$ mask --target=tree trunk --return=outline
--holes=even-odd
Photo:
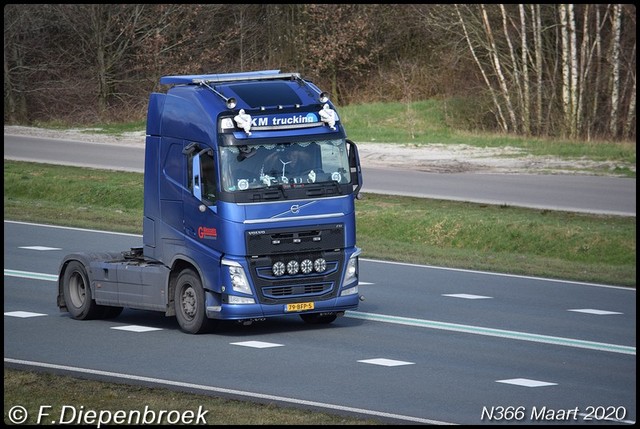
[[[619,108],[620,66],[620,39],[621,17],[621,4],[617,4],[613,6],[612,22],[611,45],[611,104],[609,129],[612,139],[618,136],[618,112]]]
[[[571,97],[571,110],[570,135],[572,139],[576,139],[578,136],[578,123],[579,121],[577,116],[578,96],[578,88],[579,84],[578,79],[578,57],[576,35],[574,4],[568,4],[568,15],[569,33],[570,53],[571,75],[571,87],[570,91]]]
[[[524,5],[520,4],[519,6],[521,41],[521,54],[522,70],[523,92],[522,119],[522,126],[523,132],[527,135],[531,135],[531,126],[530,122],[531,114],[530,110],[531,106],[530,81],[528,64],[529,52],[527,37],[526,19]]]
[[[571,113],[570,60],[570,51],[567,10],[565,4],[559,4],[560,24],[562,43],[561,47],[562,51],[562,95],[564,120],[563,127],[563,135],[570,135]]]
[[[494,70],[496,74],[507,111],[511,124],[510,130],[514,132],[518,132],[517,125],[517,121],[514,109],[513,108],[509,91],[501,65],[493,34],[485,7],[481,4],[482,15],[485,27],[486,35],[489,42],[489,49],[493,64]]]
[[[535,56],[536,92],[536,104],[535,108],[536,120],[536,135],[542,135],[542,120],[543,116],[542,105],[542,99],[543,63],[542,40],[541,30],[542,32],[540,5],[536,4],[537,5],[531,5],[533,33],[535,52]]]

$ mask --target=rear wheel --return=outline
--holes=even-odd
[[[92,297],[89,279],[84,265],[78,261],[71,261],[67,266],[64,273],[63,282],[63,293],[67,309],[73,318],[81,320],[98,318],[102,316],[103,309],[95,303]]]
[[[332,313],[327,314],[321,313],[311,313],[309,314],[301,314],[300,316],[303,321],[310,324],[329,324],[336,320],[338,314]]]
[[[180,328],[185,332],[193,334],[199,334],[207,331],[211,326],[210,320],[206,317],[205,304],[205,295],[200,278],[192,269],[185,269],[179,274],[175,289],[174,301],[176,317]]]

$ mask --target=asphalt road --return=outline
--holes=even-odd
[[[361,192],[401,195],[543,209],[627,216],[636,216],[636,179],[575,175],[532,175],[449,173],[428,173],[419,171],[369,168],[363,165],[364,185]],[[127,171],[142,172],[144,165],[144,150],[142,146],[113,145],[9,135],[4,134],[4,158],[9,159],[83,166]]]
[[[247,326],[226,323],[217,333],[195,336],[181,333],[175,320],[158,313],[127,309],[113,320],[75,321],[56,307],[56,278],[59,261],[65,254],[77,251],[118,251],[142,244],[139,236],[4,221],[4,365],[198,392],[383,419],[393,423],[456,423],[461,424],[582,423],[633,424],[636,418],[636,289],[366,260],[361,261],[361,292],[366,298],[357,311],[351,311],[331,325],[318,327],[307,325],[293,315]],[[215,416],[209,416],[208,424],[216,424]]]

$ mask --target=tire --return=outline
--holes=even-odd
[[[329,324],[336,320],[337,316],[335,313],[329,314],[313,313],[308,314],[300,314],[301,319],[305,322],[309,324]]]
[[[84,265],[78,261],[74,261],[69,262],[64,272],[63,283],[63,293],[66,306],[68,311],[74,319],[83,320],[93,319],[102,317],[103,309],[95,303],[92,297],[90,284],[86,269]]]
[[[210,320],[206,317],[205,302],[205,296],[201,281],[198,275],[191,269],[185,269],[178,276],[175,289],[174,302],[176,318],[182,331],[192,334],[198,334],[206,332],[211,326]]]

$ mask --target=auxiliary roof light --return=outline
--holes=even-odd
[[[226,100],[226,105],[229,110],[234,109],[237,105],[237,101],[235,98],[231,97]]]
[[[329,100],[329,94],[326,92],[324,91],[320,93],[319,97],[319,101],[322,103],[327,103]]]

